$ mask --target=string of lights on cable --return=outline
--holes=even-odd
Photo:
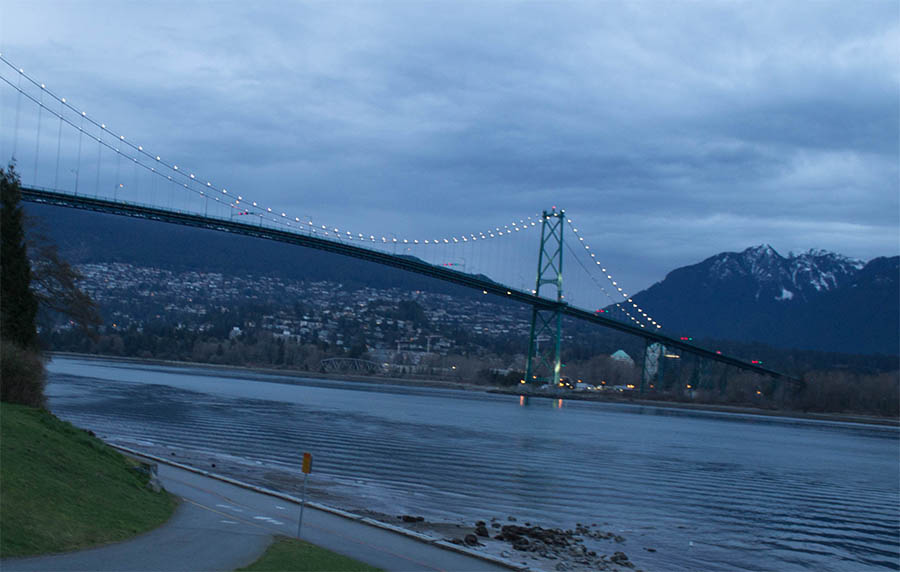
[[[577,236],[580,244],[591,259],[591,262],[598,268],[615,290],[617,294],[621,295],[624,300],[621,300],[615,304],[622,309],[622,302],[630,304],[634,311],[642,317],[648,324],[660,329],[662,326],[657,322],[633,300],[629,294],[623,290],[623,289],[599,260],[596,260],[596,254],[591,249],[572,222],[571,218],[567,218],[566,221],[572,229],[573,233]],[[646,326],[631,315],[628,311],[623,308],[628,316],[642,327]],[[608,294],[601,285],[601,289]]]
[[[163,178],[198,196],[230,208],[234,214],[258,217],[266,222],[342,241],[358,241],[372,244],[395,245],[448,246],[512,236],[522,231],[535,227],[540,219],[540,215],[529,216],[507,224],[483,231],[420,239],[396,237],[393,233],[382,234],[355,232],[340,229],[334,226],[315,222],[309,217],[293,216],[216,185],[204,179],[157,154],[152,153],[101,122],[88,115],[85,110],[78,108],[15,65],[0,53],[0,60],[35,87],[40,89],[40,97],[36,98],[5,77],[0,76],[4,82],[37,105],[40,110],[46,110],[63,123],[96,141],[100,145],[114,152],[134,165]],[[73,113],[80,120],[81,126],[43,102],[45,93]],[[84,121],[98,129],[98,136],[89,135],[84,129]],[[115,145],[104,140],[104,136],[113,139]]]
[[[585,266],[577,255],[577,252],[572,249],[569,243],[566,243],[566,247],[572,257],[584,271],[591,280],[603,293],[610,302],[629,319],[637,325],[642,328],[646,327],[642,322],[633,316],[618,298],[613,297],[606,289],[601,282],[597,281],[595,274]],[[595,313],[605,313],[604,309],[597,309]]]

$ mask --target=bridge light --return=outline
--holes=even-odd
[[[106,129],[106,128],[105,124],[101,124],[101,129]]]
[[[61,98],[61,102],[63,103],[66,103],[66,98]]]
[[[82,113],[82,117],[86,117],[86,112],[83,111]]]
[[[138,149],[139,151],[143,151],[142,145],[141,147],[139,144]]]
[[[156,160],[159,161],[161,160],[160,156],[156,156]]]

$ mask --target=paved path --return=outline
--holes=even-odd
[[[297,504],[160,463],[159,477],[166,489],[183,499],[173,518],[160,528],[125,542],[72,553],[21,559],[5,559],[0,566],[4,572],[23,571],[193,571],[232,570],[253,562],[266,549],[275,534],[296,535],[299,508]],[[354,520],[307,507],[304,515],[303,538],[315,544],[389,571],[500,571],[509,569]]]

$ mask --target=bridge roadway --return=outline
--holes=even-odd
[[[605,317],[596,313],[535,295],[531,292],[514,289],[492,281],[445,267],[433,265],[416,258],[382,252],[346,242],[236,221],[209,217],[189,212],[168,210],[150,206],[65,193],[43,188],[22,187],[22,196],[25,201],[159,221],[262,238],[327,251],[421,274],[549,310],[559,309],[565,315],[633,335],[728,365],[791,382],[800,381],[776,371],[733,357],[721,354],[662,334]]]

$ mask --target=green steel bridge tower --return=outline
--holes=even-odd
[[[539,296],[543,285],[556,285],[556,305],[549,309],[533,305],[530,333],[525,382],[529,384],[548,384],[557,389],[560,384],[563,295],[562,291],[564,210],[556,211],[555,207],[549,212],[543,211],[537,278],[534,294]]]

